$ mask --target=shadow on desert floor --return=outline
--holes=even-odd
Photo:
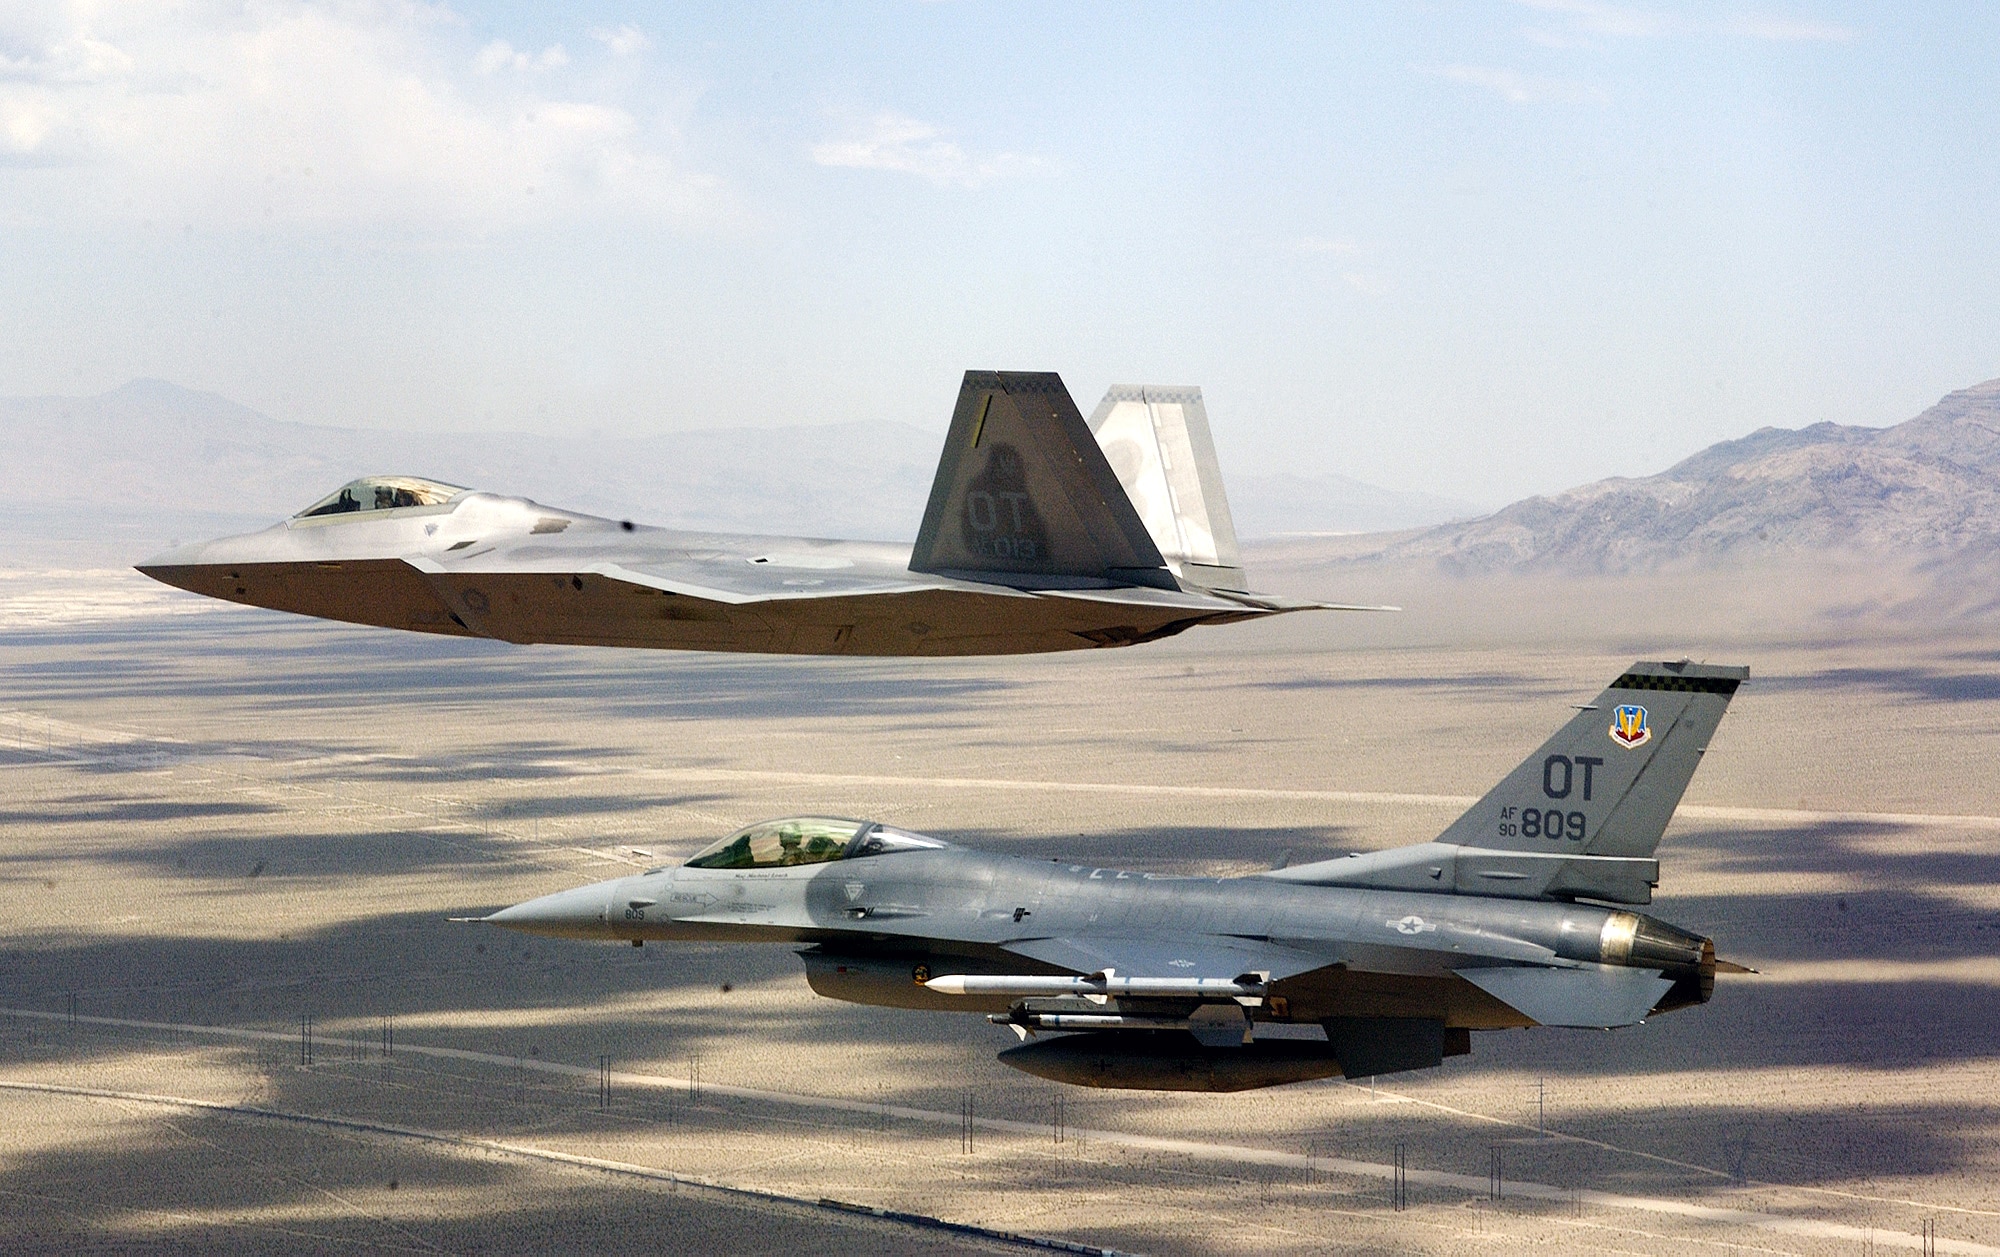
[[[1011,686],[1007,680],[952,670],[951,662],[642,652],[606,652],[584,647],[520,647],[498,642],[309,625],[276,615],[241,624],[146,622],[138,626],[4,634],[4,644],[29,650],[60,650],[62,658],[14,660],[4,671],[40,699],[253,700],[264,709],[377,707],[408,712],[412,720],[437,719],[444,712],[475,709],[483,696],[504,695],[509,702],[576,701],[608,714],[662,720],[725,718],[788,720],[804,716],[853,716],[945,712]]]

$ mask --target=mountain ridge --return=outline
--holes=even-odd
[[[1727,561],[1837,552],[1927,558],[2000,549],[2000,378],[1952,392],[1913,419],[1880,429],[1820,422],[1797,430],[1769,427],[1709,447],[1652,476],[1607,478],[1552,495],[1530,497],[1480,519],[1444,524],[1392,539],[1342,561],[1427,562],[1453,574],[1562,570],[1614,573]]]

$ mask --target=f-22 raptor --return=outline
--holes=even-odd
[[[1171,636],[1196,625],[1229,623],[1302,609],[1371,610],[1249,592],[1199,388],[1113,387],[1087,424],[1055,374],[972,371],[965,378],[915,545],[680,532],[607,519],[415,477],[380,476],[354,481],[293,517],[262,531],[178,548],[140,563],[139,570],[167,584],[225,600],[356,623],[521,643],[561,643],[715,651],[884,656],[1010,654],[1131,645]]]
[[[1713,941],[1629,908],[1649,903],[1660,876],[1655,849],[1747,668],[1678,662],[1636,663],[1434,841],[1226,879],[1174,877],[989,854],[873,822],[804,817],[754,824],[674,866],[554,894],[473,919],[532,933],[577,939],[800,942],[809,985],[821,995],[870,1005],[982,1013],[1022,1037],[1000,1060],[1057,1082],[1115,1088],[1233,1091],[1342,1075],[1352,1078],[1425,1068],[1470,1051],[1472,1033],[1533,1026],[1616,1027],[1709,1000],[1717,971],[1745,971],[1717,959]]]

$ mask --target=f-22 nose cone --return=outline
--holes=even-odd
[[[192,543],[173,547],[154,555],[135,565],[135,570],[165,584],[199,593],[212,593],[207,586],[216,582],[201,579],[211,565],[209,553],[213,543]]]
[[[255,598],[248,597],[242,578],[250,565],[270,560],[270,541],[260,533],[179,545],[154,555],[135,565],[135,570],[157,581],[181,589],[228,601],[258,603]]]
[[[136,569],[151,575],[151,569],[170,569],[211,562],[211,554],[216,544],[211,541],[175,545],[150,557],[135,565]]]
[[[610,933],[608,907],[616,882],[604,882],[544,896],[509,907],[482,919],[486,923],[546,936],[586,938],[603,937]]]

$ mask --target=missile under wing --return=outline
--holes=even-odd
[[[1179,389],[1137,423],[1108,396],[1097,418],[1119,418],[1104,435],[1147,504],[1145,519],[1054,373],[967,372],[916,545],[694,533],[610,520],[415,477],[381,476],[358,480],[266,531],[180,548],[142,563],[139,570],[166,583],[221,599],[369,625],[503,640],[704,650],[856,655],[1009,654],[1136,644],[1188,629],[1327,605],[1252,593],[1244,581],[1197,390]],[[1175,498],[1159,467],[1194,468],[1194,451],[1206,451],[1195,490]]]
[[[1540,1026],[1615,1027],[1709,1000],[1719,963],[1712,941],[1641,912],[1659,878],[1655,849],[1747,668],[1680,663],[1635,663],[1434,842],[1231,878],[1183,878],[993,855],[872,822],[802,816],[750,826],[676,866],[557,893],[476,919],[538,934],[604,940],[732,940],[799,943],[811,987],[823,995],[867,1004],[983,1014],[1021,1037],[1000,1059],[1053,1081],[1105,1087],[1229,1091],[1342,1075],[1353,1077],[1435,1066],[1470,1049],[1473,1033]]]

